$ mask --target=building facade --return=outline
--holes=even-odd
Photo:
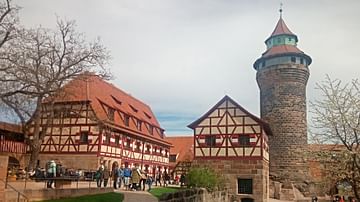
[[[114,162],[131,167],[137,164],[144,170],[151,174],[168,169],[170,144],[164,140],[164,131],[160,126],[150,107],[128,94],[109,83],[94,75],[88,74],[84,74],[66,84],[56,98],[53,106],[44,106],[41,120],[42,132],[46,133],[44,140],[41,146],[41,151],[38,164],[43,167],[48,160],[56,160],[60,161],[62,165],[69,168],[89,170],[97,169],[101,162],[111,169]],[[48,119],[52,113],[52,119]]]
[[[249,201],[267,201],[269,197],[269,157],[268,136],[271,136],[271,130],[265,122],[248,112],[228,96],[225,96],[211,109],[196,121],[188,126],[194,130],[194,159],[192,163],[196,166],[207,166],[214,169],[218,173],[224,176],[227,189],[234,200]]]
[[[298,37],[293,33],[289,29],[282,18],[280,9],[280,17],[274,30],[269,38],[265,42],[267,49],[262,55],[253,65],[257,72],[256,78],[260,91],[261,118],[266,121],[270,126],[274,136],[269,136],[270,156],[270,173],[277,176],[282,179],[288,179],[291,181],[303,182],[308,174],[308,167],[303,157],[303,153],[307,147],[307,130],[306,107],[306,86],[309,76],[309,66],[312,62],[311,58],[297,47]]]

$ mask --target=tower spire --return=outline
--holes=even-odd
[[[280,9],[279,7],[280,18],[282,18],[282,13],[283,11],[282,6],[283,8],[283,4],[284,3],[280,2]]]

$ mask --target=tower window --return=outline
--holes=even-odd
[[[300,64],[304,64],[304,59],[302,58],[300,58]]]
[[[253,194],[253,183],[252,179],[244,179],[238,178],[238,194]]]
[[[296,57],[291,57],[291,62],[296,63]]]
[[[262,63],[262,67],[265,67],[266,63],[264,60]]]

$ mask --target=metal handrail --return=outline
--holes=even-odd
[[[2,179],[0,179],[0,181],[1,181],[7,186],[5,187],[10,187],[13,191],[17,192],[18,196],[17,201],[19,202],[20,200],[20,195],[27,201],[29,201],[29,198],[23,193],[22,193],[16,189],[8,183]]]

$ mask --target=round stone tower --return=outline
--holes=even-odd
[[[293,33],[289,29],[282,18],[280,9],[280,18],[275,28],[270,37],[265,40],[267,49],[258,60],[257,59],[253,66],[257,72],[256,78],[260,90],[261,118],[268,122],[274,135],[269,137],[270,155],[270,174],[278,176],[282,179],[287,179],[291,181],[300,181],[305,180],[308,173],[308,168],[306,163],[303,159],[304,152],[307,145],[306,95],[306,86],[309,75],[309,71],[308,67],[312,62],[311,58],[297,47],[298,37]]]

